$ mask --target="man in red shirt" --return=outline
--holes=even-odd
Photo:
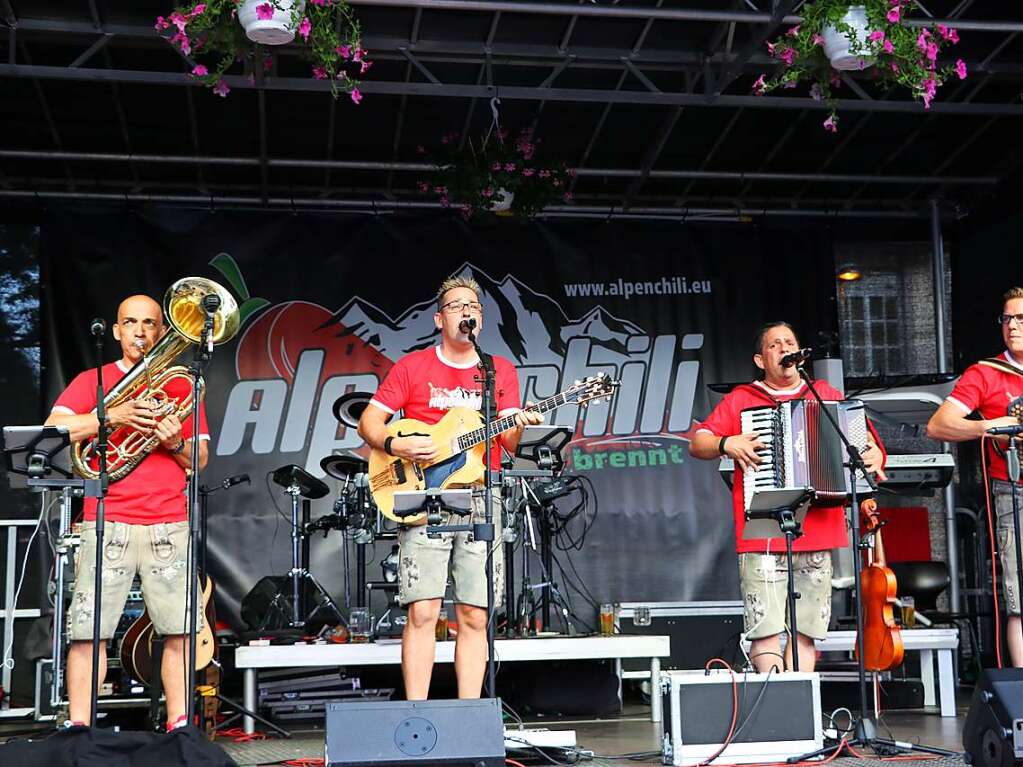
[[[105,506],[104,557],[101,604],[101,638],[112,638],[136,572],[141,578],[145,603],[157,632],[165,637],[161,674],[166,700],[168,729],[185,724],[186,694],[184,675],[187,653],[188,613],[186,607],[187,580],[188,516],[186,497],[186,473],[191,467],[192,422],[182,423],[173,413],[157,422],[148,403],[141,398],[105,410],[109,430],[127,426],[147,435],[155,434],[160,444],[129,475],[109,485]],[[96,537],[95,533],[96,499],[86,498],[74,592],[70,605],[70,647],[66,666],[70,724],[88,723],[90,706]],[[122,358],[103,367],[103,385],[108,392],[166,332],[160,305],[148,296],[134,295],[121,302],[112,334],[121,346]],[[100,425],[95,412],[97,384],[95,368],[80,373],[57,399],[45,424],[69,427],[72,442],[97,436]],[[199,467],[205,466],[208,454],[205,409],[200,406]],[[98,675],[102,684],[106,669],[106,641],[100,647]]]
[[[1009,404],[1023,395],[1023,288],[1015,287],[1004,293],[1001,313],[998,318],[1006,350],[999,357],[983,360],[967,368],[946,400],[932,416],[927,426],[927,435],[934,439],[950,442],[962,442],[981,438],[989,428],[1018,425],[1020,420],[1007,414]],[[1018,596],[1015,542],[1012,514],[1011,489],[1004,452],[1005,436],[987,441],[986,456],[998,520],[997,535],[1002,566],[1004,591],[1008,615],[1007,640],[1013,665],[1023,667],[1023,642],[1020,631],[1020,601]],[[972,418],[972,413],[979,413],[979,419]]]
[[[813,397],[795,366],[782,367],[781,360],[787,354],[800,350],[799,343],[791,326],[783,321],[765,324],[755,339],[753,361],[765,378],[737,387],[727,394],[697,430],[690,443],[690,454],[697,458],[711,460],[727,454],[735,463],[732,506],[736,546],[740,559],[740,584],[743,595],[746,636],[751,640],[751,658],[759,671],[766,672],[781,660],[780,636],[787,627],[787,567],[784,538],[744,539],[745,515],[742,471],[762,462],[758,451],[766,448],[755,433],[741,433],[741,413],[744,409]],[[809,509],[800,536],[794,541],[793,567],[796,592],[802,596],[797,601],[797,637],[800,671],[813,671],[816,655],[814,640],[825,638],[831,614],[831,549],[848,545],[845,515],[842,506]],[[868,435],[868,448],[862,456],[868,470],[883,479],[884,454],[872,435]],[[842,400],[844,396],[824,381],[813,384],[823,400]],[[791,667],[791,642],[785,649],[784,666]]]
[[[486,622],[487,618],[486,561],[492,555],[496,605],[503,595],[503,560],[500,529],[501,509],[496,488],[493,508],[496,536],[488,553],[486,543],[473,540],[470,532],[445,533],[436,539],[427,538],[423,522],[399,529],[399,600],[409,611],[402,642],[402,668],[407,700],[427,699],[435,652],[435,627],[446,589],[450,562],[458,632],[454,660],[460,699],[480,697],[487,656]],[[402,409],[405,417],[436,424],[452,407],[481,408],[481,384],[477,381],[479,357],[467,336],[460,328],[461,321],[475,318],[477,334],[484,328],[480,286],[472,279],[456,277],[443,282],[438,292],[435,325],[441,333],[440,345],[413,352],[398,361],[383,381],[360,419],[359,433],[371,447],[405,459],[428,465],[438,454],[430,436],[390,437],[386,425],[391,416]],[[500,436],[499,441],[508,450],[514,453],[525,425],[542,423],[542,414],[521,408],[517,373],[511,362],[495,355],[495,407],[498,418],[514,414],[516,427]],[[473,498],[473,522],[483,521],[484,511],[481,487]],[[491,469],[500,469],[500,449],[490,449]]]

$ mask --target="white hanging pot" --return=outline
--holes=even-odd
[[[841,20],[855,32],[856,42],[855,46],[846,31],[841,31],[830,25],[824,26],[823,33],[825,54],[829,59],[832,67],[838,70],[856,70],[863,69],[873,61],[870,56],[853,53],[851,49],[867,50],[868,33],[866,10],[864,6],[850,6]]]
[[[293,7],[297,7],[301,11],[305,6],[305,0],[268,0],[244,0],[238,10],[238,19],[245,30],[247,37],[254,42],[265,45],[275,46],[291,43],[295,36],[296,29],[292,22]],[[273,10],[271,19],[260,19],[257,13],[257,6],[269,4]]]
[[[495,213],[502,213],[510,210],[514,200],[514,193],[502,188],[500,188],[495,191],[490,203],[490,210]]]

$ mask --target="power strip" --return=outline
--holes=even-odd
[[[576,748],[576,732],[572,730],[520,729],[505,729],[505,750],[517,750],[528,749],[532,747],[551,748]]]

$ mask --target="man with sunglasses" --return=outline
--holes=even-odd
[[[427,699],[435,652],[435,628],[446,589],[450,565],[457,627],[454,663],[460,699],[480,697],[487,656],[486,621],[487,591],[486,562],[492,561],[495,605],[499,605],[504,592],[500,496],[495,487],[493,511],[496,534],[489,551],[486,542],[474,540],[469,532],[445,533],[437,538],[428,538],[423,524],[404,526],[399,530],[399,601],[409,614],[402,641],[402,668],[407,700]],[[440,332],[440,344],[407,354],[391,369],[360,418],[359,433],[370,446],[421,464],[430,464],[438,455],[430,436],[390,437],[385,424],[400,409],[405,417],[431,424],[439,422],[449,409],[462,406],[480,410],[482,397],[476,350],[462,326],[463,321],[475,320],[477,334],[484,330],[480,287],[472,278],[456,277],[444,281],[438,290],[435,326]],[[542,423],[541,413],[521,409],[518,376],[511,361],[494,355],[496,416],[505,417],[514,414],[516,427],[497,438],[504,448],[514,453],[525,425]],[[485,511],[482,488],[473,495],[472,521],[482,522]],[[490,451],[492,470],[500,470],[500,450]]]
[[[982,360],[967,368],[948,397],[931,418],[927,426],[927,435],[934,439],[950,442],[962,442],[981,438],[990,428],[1019,425],[1019,417],[1008,414],[1010,404],[1023,395],[1023,287],[1014,287],[1004,294],[998,320],[1006,349],[1000,356]],[[1006,437],[987,441],[986,456],[997,520],[997,537],[1002,565],[1004,594],[1008,615],[1007,639],[1013,666],[1023,667],[1023,639],[1020,632],[1020,599],[1017,593],[1015,536],[1018,532],[1013,529],[1011,493],[1004,450]]]

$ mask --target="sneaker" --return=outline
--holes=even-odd
[[[171,732],[187,725],[187,715],[183,714],[172,722],[168,721],[166,724],[166,732]]]
[[[66,719],[61,726],[64,729],[70,729],[76,727],[87,727],[88,725],[86,722],[74,720]]]

